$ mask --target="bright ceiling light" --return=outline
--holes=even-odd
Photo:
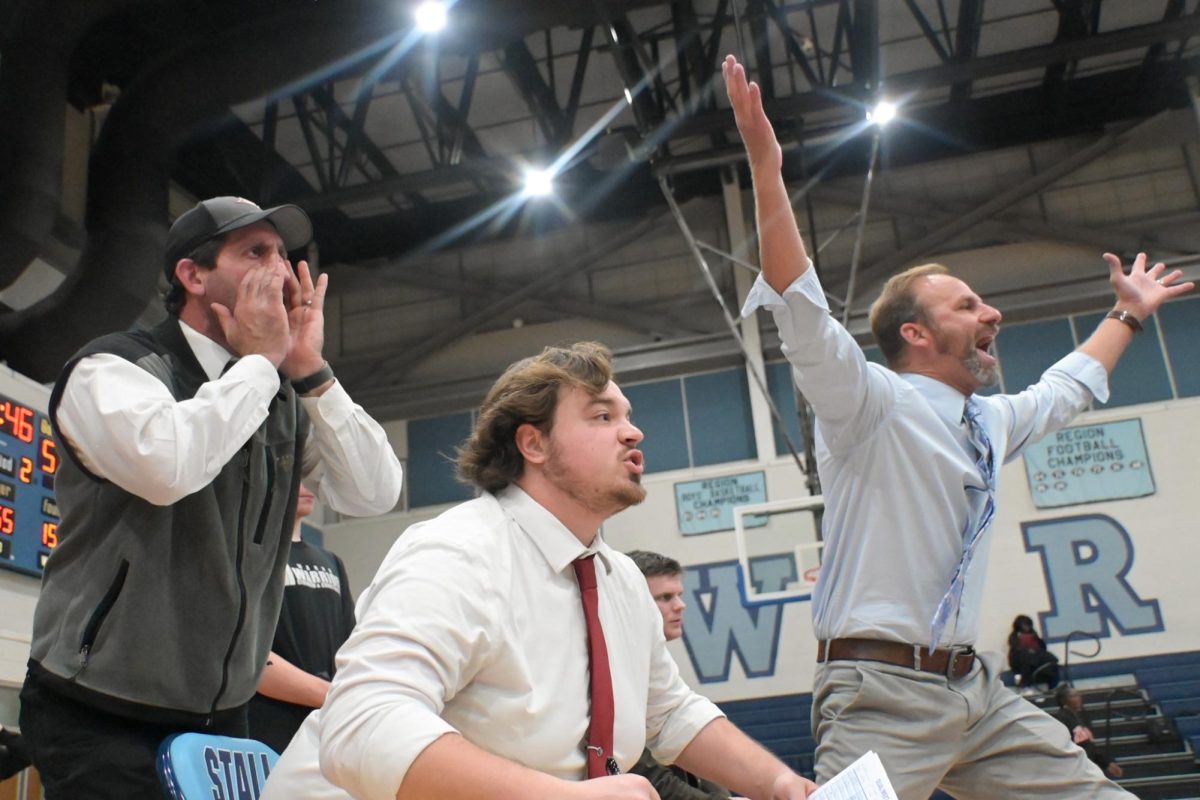
[[[528,197],[541,197],[551,194],[554,188],[553,183],[554,173],[552,169],[536,169],[532,168],[525,171],[523,194]]]
[[[897,116],[898,108],[895,104],[887,100],[880,100],[867,114],[867,120],[881,127],[885,126]]]
[[[447,8],[446,4],[437,0],[427,0],[417,7],[415,13],[415,19],[418,29],[425,33],[435,33],[443,29],[447,22]]]

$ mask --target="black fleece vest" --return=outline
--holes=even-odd
[[[60,514],[59,544],[47,564],[35,617],[31,655],[34,669],[47,687],[104,710],[148,721],[200,726],[222,711],[240,707],[250,699],[270,648],[280,606],[308,419],[288,381],[282,380],[264,422],[209,485],[169,506],[155,505],[89,472],[60,435],[58,445],[64,457],[55,481]],[[56,414],[64,386],[79,359],[104,352],[124,358],[162,381],[177,402],[192,398],[207,379],[174,317],[151,329],[103,336],[86,346],[66,364],[51,396],[50,416],[57,430]]]

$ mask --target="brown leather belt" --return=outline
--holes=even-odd
[[[952,679],[960,679],[969,674],[974,665],[976,655],[973,647],[964,646],[939,649],[930,654],[926,646],[872,639],[845,638],[818,642],[817,663],[839,660],[863,660],[880,662],[931,673],[942,674]]]

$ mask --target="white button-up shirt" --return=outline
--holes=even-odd
[[[280,388],[280,375],[268,359],[257,354],[244,357],[222,374],[232,356],[217,343],[179,321],[192,352],[209,379],[190,400],[177,401],[160,379],[130,361],[112,354],[95,354],[81,359],[68,378],[55,420],[82,462],[91,472],[156,505],[169,505],[208,485],[266,419],[271,398]],[[338,381],[319,397],[300,397],[313,425],[303,453],[302,474],[321,502],[346,515],[367,516],[391,511],[400,496],[402,468],[381,426],[354,403]]]
[[[925,376],[897,373],[867,360],[853,338],[830,314],[812,264],[780,297],[760,276],[745,302],[743,316],[762,306],[773,313],[795,381],[816,414],[815,447],[825,503],[822,566],[813,597],[814,632],[819,639],[858,637],[928,644],[934,611],[947,589],[972,531],[966,530],[972,511],[966,487],[985,487],[963,421],[965,397],[950,386]],[[1107,373],[1097,360],[1075,351],[1048,369],[1034,386],[1014,395],[977,396],[984,426],[1000,461],[1013,460],[1028,444],[1065,425],[1095,398],[1107,400]],[[959,614],[946,625],[941,644],[973,644],[977,638],[980,605],[992,531],[981,540],[968,569]],[[970,492],[978,501],[983,492]]]
[[[636,565],[598,537],[588,549],[549,512],[515,485],[452,508],[435,519],[409,528],[398,540],[358,603],[356,629],[337,655],[337,673],[324,708],[308,717],[272,774],[263,798],[393,798],[416,756],[442,735],[456,731],[481,749],[565,780],[583,780],[586,773],[584,747],[589,718],[589,661],[586,626],[572,560],[595,552],[600,612],[610,663],[615,707],[614,756],[623,770],[635,765],[645,745],[662,761],[672,762],[699,731],[722,712],[686,686],[665,646],[661,616]]]

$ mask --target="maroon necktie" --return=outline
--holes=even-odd
[[[591,714],[586,752],[588,779],[600,777],[610,774],[608,764],[612,759],[614,712],[612,683],[606,645],[598,611],[598,598],[594,555],[574,560],[573,565],[579,584],[587,627],[590,662],[590,688]]]

